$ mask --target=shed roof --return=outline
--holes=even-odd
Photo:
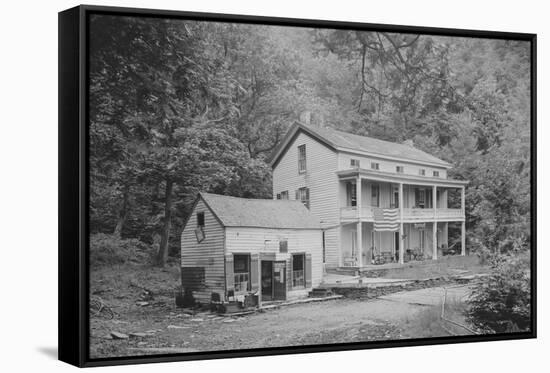
[[[294,229],[321,229],[320,220],[310,212],[300,201],[261,199],[248,199],[221,195],[201,192],[200,195],[208,206],[224,226],[243,227],[256,227],[271,228]]]
[[[288,144],[296,133],[301,130],[328,146],[338,151],[363,152],[376,156],[393,158],[405,161],[420,163],[426,163],[448,168],[452,165],[413,146],[381,140],[366,136],[362,136],[342,131],[329,127],[323,127],[308,125],[299,122],[295,122],[281,143],[280,147],[276,149],[271,158],[271,163],[275,164],[284,153]]]

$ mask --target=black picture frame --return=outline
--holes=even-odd
[[[536,34],[393,25],[236,15],[82,5],[59,13],[59,166],[59,300],[59,360],[81,367],[228,358],[380,348],[536,338],[537,333],[536,260],[536,181],[537,177],[536,156],[536,54],[537,38]],[[532,165],[531,182],[531,270],[532,300],[531,331],[524,333],[447,337],[307,346],[208,352],[94,359],[88,357],[89,337],[89,302],[88,239],[89,235],[88,218],[89,213],[88,142],[88,50],[90,33],[88,20],[91,14],[107,14],[125,16],[163,17],[205,21],[216,21],[289,26],[400,32],[434,35],[520,40],[529,42],[531,46],[531,158]]]

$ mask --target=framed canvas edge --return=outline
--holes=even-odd
[[[59,360],[80,367],[85,367],[230,358],[367,349],[526,339],[537,338],[536,309],[536,130],[536,55],[537,34],[461,29],[364,23],[352,22],[303,19],[165,10],[83,5],[59,12],[58,54],[59,58],[58,81],[59,86],[58,107],[58,156],[59,180],[58,229],[58,303],[59,309],[58,320]],[[226,350],[180,354],[102,358],[93,359],[89,357],[89,325],[88,304],[89,276],[87,256],[88,250],[88,147],[87,116],[88,38],[87,17],[91,14],[110,14],[114,15],[180,18],[207,21],[249,23],[285,26],[355,29],[367,31],[389,31],[403,33],[418,33],[433,35],[521,40],[530,42],[531,50],[531,239],[532,328],[530,332],[473,336],[440,337],[389,341],[368,342],[254,349],[248,350]]]

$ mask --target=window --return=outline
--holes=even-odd
[[[378,207],[379,207],[379,185],[375,184],[374,183],[371,187],[371,206]]]
[[[288,241],[286,240],[280,240],[279,243],[279,252],[282,253],[287,253],[288,251]]]
[[[426,170],[424,169],[419,169],[419,175],[421,176],[425,176]]]
[[[415,189],[415,206],[421,208],[425,208],[426,206],[426,194],[424,189]]]
[[[234,282],[235,292],[241,292],[250,290],[250,255],[239,255],[235,254],[234,257]]]
[[[399,173],[404,173],[404,167],[402,166],[396,166],[396,172]]]
[[[433,171],[433,176],[435,177],[439,177],[440,176],[439,171]]]
[[[422,249],[426,248],[425,247],[425,232],[422,228],[420,231],[419,229],[419,247]]]
[[[197,226],[200,227],[204,227],[205,223],[205,217],[204,212],[197,212],[196,216],[197,220]]]
[[[298,200],[302,202],[309,210],[310,207],[310,203],[309,198],[310,200],[309,192],[309,188],[303,187],[301,188],[299,188],[296,192],[296,200]]]
[[[284,200],[288,200],[289,199],[289,195],[288,190],[286,191],[284,191],[280,193],[281,197],[280,199]]]
[[[379,170],[379,163],[373,162],[371,162],[371,169],[378,170]]]
[[[292,284],[293,288],[302,287],[300,288],[305,288],[305,254],[292,254]]]
[[[347,184],[346,182],[347,206],[356,206],[357,204],[357,195],[356,184],[351,182],[348,182]]]
[[[304,144],[299,146],[298,147],[298,170],[300,173],[306,171],[306,145]]]
[[[356,159],[352,159],[350,160],[351,166],[352,167],[354,167],[359,168],[360,166],[360,161]]]
[[[279,192],[276,196],[276,199],[279,200],[281,199],[281,195]]]

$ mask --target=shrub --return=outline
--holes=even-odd
[[[492,273],[475,287],[468,301],[467,317],[470,322],[481,331],[487,333],[499,333],[519,331],[528,331],[530,327],[531,305],[530,266],[529,251],[523,251],[496,257],[492,259]]]
[[[138,263],[143,264],[149,262],[151,255],[151,249],[148,245],[137,239],[121,239],[115,236],[101,233],[90,235],[90,262],[91,266],[96,266],[129,263]]]

